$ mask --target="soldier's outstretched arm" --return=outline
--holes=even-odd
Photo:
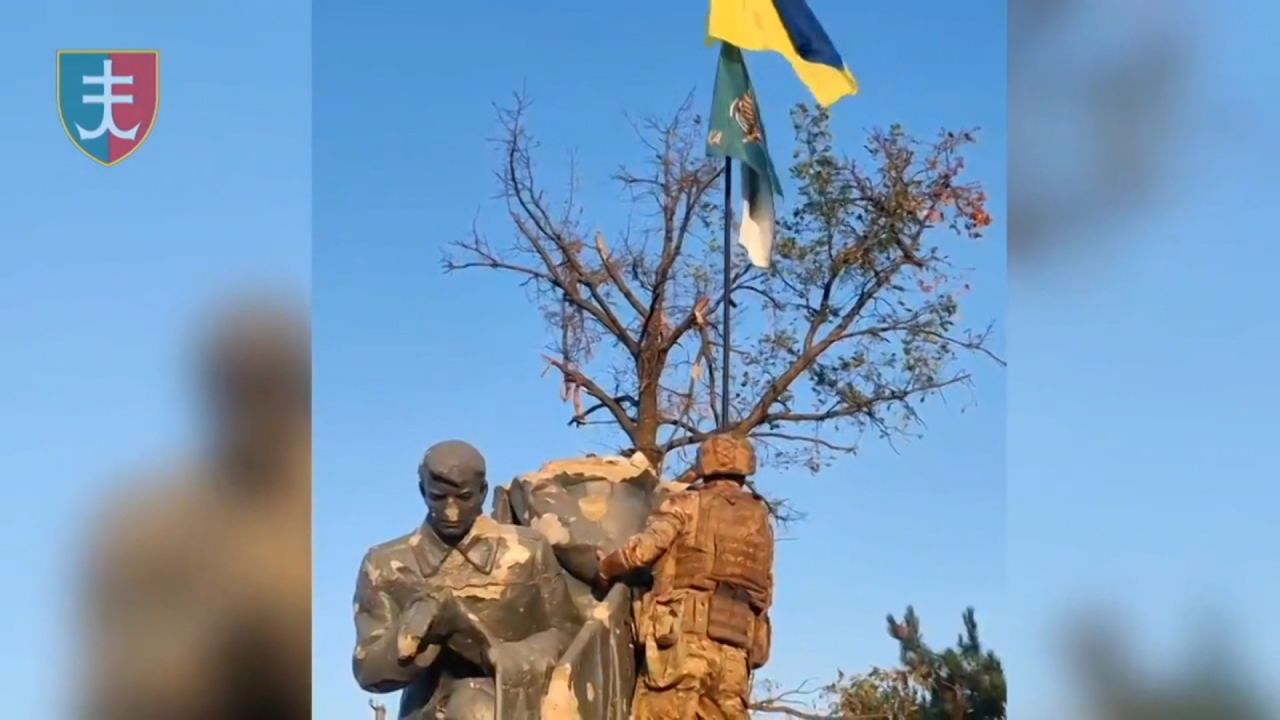
[[[656,511],[649,517],[643,530],[629,540],[623,547],[603,559],[601,567],[602,574],[611,579],[624,573],[651,566],[674,544],[680,533],[691,518],[687,498],[677,495],[665,498]]]
[[[421,669],[412,663],[401,664],[397,647],[399,613],[396,604],[380,586],[378,568],[366,554],[357,580],[355,596],[355,619],[357,639],[353,660],[353,671],[358,684],[367,691],[381,693],[397,691],[408,684]]]

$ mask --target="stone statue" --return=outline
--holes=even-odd
[[[583,625],[583,618],[547,538],[533,529],[503,524],[481,514],[488,490],[483,456],[466,442],[450,441],[430,447],[419,469],[419,488],[429,510],[425,524],[413,532],[369,550],[360,569],[355,597],[357,639],[353,667],[358,684],[372,692],[403,690],[399,717],[406,720],[523,720],[540,718],[552,670]]]
[[[697,475],[704,481],[694,489],[669,495],[646,523],[644,530],[599,561],[598,584],[604,586],[634,571],[653,568],[653,589],[644,596],[637,617],[636,638],[643,645],[644,667],[635,698],[634,717],[641,720],[702,717],[747,720],[752,671],[767,663],[772,638],[768,612],[772,604],[774,539],[769,510],[764,500],[744,486],[746,477],[755,472],[756,459],[748,440],[727,434],[711,437],[699,448]]]
[[[630,720],[636,673],[636,655],[631,618],[634,610],[631,589],[621,585],[611,589],[601,600],[592,590],[601,552],[619,548],[626,539],[643,528],[645,520],[664,492],[683,486],[660,482],[643,455],[629,457],[593,456],[550,461],[534,472],[524,474],[495,494],[495,518],[533,528],[549,539],[568,577],[571,592],[587,620],[554,672],[544,705],[543,717],[570,720]]]
[[[303,720],[311,717],[310,667],[306,660],[311,636],[310,517],[310,339],[303,314],[268,301],[253,300],[234,307],[217,319],[202,357],[201,376],[212,432],[208,448],[186,467],[156,473],[154,483],[127,492],[123,503],[108,509],[89,548],[85,670],[88,676],[80,716],[94,720],[150,718],[221,720],[255,717]]]
[[[638,590],[619,584],[602,594],[594,590],[601,554],[618,549],[641,529],[664,495],[683,490],[685,485],[661,482],[643,457],[584,457],[553,461],[494,490],[492,518],[479,516],[484,491],[482,458],[466,446],[449,443],[471,468],[472,482],[448,481],[458,474],[431,451],[420,475],[429,505],[427,526],[406,537],[371,550],[358,582],[356,675],[365,688],[382,693],[404,688],[400,717],[494,717],[504,720],[629,720],[638,669],[632,615],[639,609],[644,577],[634,577]],[[519,538],[538,574],[550,578],[536,596],[509,597],[503,586],[482,573],[457,548],[470,549],[469,541],[458,536]],[[509,683],[500,662],[485,661],[488,638],[532,637],[555,628],[554,642],[541,646],[533,672],[516,671],[522,682]],[[445,546],[456,560],[428,563],[436,572],[424,574],[417,565],[424,554],[436,559]],[[554,645],[560,652],[541,686],[535,681]],[[535,608],[565,608],[558,624],[547,621],[551,614]],[[432,477],[442,481],[439,502],[432,502]],[[486,596],[488,614],[473,611],[481,596]],[[565,627],[572,625],[572,640],[561,648]],[[440,545],[426,542],[434,534]]]

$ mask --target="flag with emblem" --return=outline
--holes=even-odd
[[[858,93],[858,83],[805,0],[710,0],[708,42],[723,41],[749,51],[776,52],[788,60],[799,78],[809,89],[821,106],[828,107],[843,97]]]
[[[763,268],[769,267],[772,250],[775,220],[773,194],[781,195],[781,187],[768,152],[764,127],[755,93],[740,50],[729,43],[722,43],[709,126],[707,154],[739,160],[742,171],[742,183],[745,200],[745,208],[739,233],[739,241],[745,248],[753,265]]]

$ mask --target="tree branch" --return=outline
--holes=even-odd
[[[857,451],[857,445],[840,445],[815,436],[807,436],[769,431],[761,432],[757,431],[752,433],[751,437],[783,440],[818,445],[837,452],[850,453]]]
[[[610,253],[607,247],[604,234],[597,231],[595,238],[595,248],[607,275],[635,312],[643,319],[646,307],[634,292],[621,274],[612,260]]]
[[[731,299],[731,294],[742,286],[738,285],[750,273],[752,266],[746,265],[732,272],[730,287],[727,292],[723,287],[715,299],[705,304],[695,303],[681,321],[669,331],[663,345],[665,351],[673,348],[690,329],[716,315],[727,298]]]
[[[563,361],[544,355],[544,359],[552,366],[558,369],[567,381],[584,388],[606,408],[622,428],[630,436],[635,432],[635,423],[615,397],[605,391],[595,382],[585,374]]]
[[[875,406],[890,402],[900,402],[919,394],[943,389],[951,386],[968,382],[971,378],[966,372],[944,380],[917,385],[872,396],[856,404],[839,404],[826,410],[815,412],[791,412],[769,413],[764,416],[760,425],[769,425],[785,422],[820,422],[863,414],[872,410]]]
[[[573,242],[558,229],[541,201],[541,194],[534,183],[532,166],[523,127],[523,115],[528,103],[518,95],[515,108],[503,114],[507,132],[505,140],[505,171],[501,177],[512,220],[545,266],[550,281],[565,294],[567,300],[590,315],[634,355],[639,355],[639,345],[619,319],[587,269],[582,266]],[[556,261],[544,241],[551,242],[562,260]],[[580,293],[579,286],[587,287],[590,301]]]
[[[779,714],[803,720],[847,720],[842,716],[807,712],[791,706],[766,702],[752,703],[749,709],[753,712],[772,714]],[[887,717],[882,715],[859,716],[870,720]]]

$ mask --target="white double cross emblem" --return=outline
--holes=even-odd
[[[116,127],[113,111],[115,104],[126,105],[132,104],[134,99],[132,94],[115,94],[114,90],[117,85],[132,85],[134,79],[132,75],[117,76],[113,74],[113,61],[107,58],[104,62],[103,72],[101,76],[86,75],[81,78],[85,85],[98,85],[102,87],[102,94],[86,94],[81,98],[86,105],[103,105],[103,115],[100,125],[92,130],[87,130],[77,123],[76,127],[81,140],[92,140],[109,133],[115,137],[126,140],[135,140],[140,124],[126,130]]]

